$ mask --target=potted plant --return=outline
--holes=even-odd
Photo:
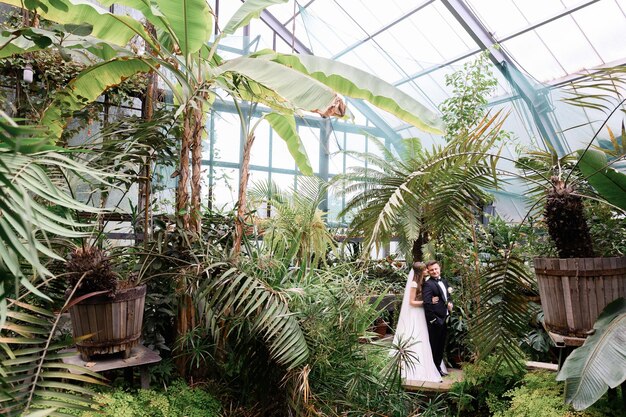
[[[556,247],[558,258],[537,257],[533,259],[544,316],[544,325],[556,341],[568,345],[581,345],[584,338],[592,332],[593,326],[600,313],[612,300],[626,296],[626,257],[602,257],[596,256],[583,205],[583,199],[572,184],[568,184],[562,177],[551,177],[551,187],[547,193],[546,205],[544,214],[550,236]],[[625,178],[626,175],[615,172]]]
[[[616,67],[592,76],[575,86],[568,101],[579,106],[606,110],[607,116],[586,147],[574,153],[569,166],[561,163],[553,149],[550,153],[552,160],[559,162],[554,165],[545,196],[544,216],[550,237],[556,248],[558,257],[540,257],[533,259],[544,316],[544,325],[556,342],[579,347],[588,335],[594,332],[593,327],[599,315],[608,304],[621,297],[626,297],[626,256],[603,257],[596,251],[583,203],[583,196],[606,203],[622,212],[626,212],[626,175],[616,169],[626,155],[626,149],[623,142],[624,130],[622,120],[622,138],[615,138],[607,124],[614,114],[623,111],[625,99],[614,85],[623,83],[624,68]],[[608,132],[609,140],[596,140],[601,131]],[[618,230],[605,230],[605,234],[615,234]]]
[[[70,258],[66,265],[69,279],[70,314],[73,333],[77,348],[83,360],[88,361],[92,355],[124,352],[124,358],[130,357],[131,349],[138,344],[141,336],[146,290],[146,285],[139,285],[132,279],[122,280],[120,274],[114,270],[111,259],[103,249],[92,247],[78,247],[70,254]]]

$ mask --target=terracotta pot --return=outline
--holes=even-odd
[[[569,259],[549,258],[536,258],[534,262],[544,316],[544,324],[547,330],[562,336],[584,338],[589,335],[598,316],[607,304],[620,297],[626,297],[626,257],[610,257],[608,258],[573,258]]]
[[[70,314],[72,323],[73,335],[76,340],[77,348],[84,360],[89,360],[90,355],[124,352],[126,358],[130,356],[131,349],[138,344],[141,336],[145,300],[146,285],[137,287],[119,290],[114,298],[103,296],[97,296],[86,299],[71,307]]]

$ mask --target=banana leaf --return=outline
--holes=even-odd
[[[598,194],[612,204],[626,211],[626,175],[609,165],[608,157],[603,152],[589,149],[586,152],[578,151],[581,156],[579,164],[580,169],[588,181]]]
[[[41,124],[47,126],[51,135],[55,139],[60,138],[66,123],[65,119],[74,111],[79,110],[89,103],[94,101],[109,88],[138,73],[150,71],[156,64],[147,59],[138,59],[119,58],[100,63],[87,68],[68,84],[66,88],[57,93],[53,102],[46,110],[42,118]]]
[[[285,3],[289,0],[247,0],[235,13],[223,29],[223,34],[233,34],[238,29],[246,25],[254,18],[258,18],[261,14],[263,10],[272,5]]]
[[[279,54],[269,50],[263,50],[251,56],[256,58],[270,60],[292,68],[296,70],[309,75],[338,93],[351,98],[366,100],[375,106],[392,114],[404,121],[426,132],[437,134],[442,134],[445,128],[444,124],[438,116],[423,105],[401,90],[381,79],[355,67],[330,59],[309,55],[295,55]]]
[[[565,381],[565,389],[566,403],[570,403],[577,410],[585,409],[593,404],[610,388],[614,388],[626,381],[626,299],[620,298],[607,305],[594,325],[595,333],[587,338],[583,345],[575,350],[566,360],[556,379],[560,381]]]
[[[111,43],[123,47],[137,34],[146,39],[150,39],[139,21],[129,16],[116,15],[94,4],[85,1],[77,0],[38,0],[39,8],[37,8],[37,12],[41,17],[51,21],[63,24],[81,24],[86,23],[93,26],[91,36]],[[0,3],[4,3],[17,7],[24,7],[24,0],[0,0]]]
[[[286,143],[290,153],[294,159],[298,167],[303,174],[308,176],[313,175],[313,169],[310,164],[306,151],[298,134],[295,121],[294,115],[284,115],[277,113],[271,113],[264,116],[271,126]]]

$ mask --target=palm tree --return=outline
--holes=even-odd
[[[395,190],[413,172],[417,170],[425,163],[427,155],[422,149],[418,138],[403,139],[396,155],[378,139],[371,137],[371,141],[378,149],[381,156],[370,153],[346,151],[347,154],[366,162],[366,168],[351,167],[349,172],[337,176],[332,179],[340,194],[356,196],[348,201],[344,209],[339,213],[340,217],[353,215],[349,227],[355,233],[362,234],[365,238],[365,253],[369,253],[369,249],[374,244],[371,226],[372,216],[378,216],[385,197]],[[387,244],[392,237],[398,237],[400,250],[404,253],[412,255],[412,259],[423,260],[422,247],[428,240],[428,232],[424,227],[423,221],[424,217],[423,208],[416,204],[416,199],[408,199],[390,221],[390,226],[379,234],[377,243]]]
[[[274,252],[294,252],[294,266],[305,268],[316,267],[324,263],[328,252],[337,249],[333,237],[328,230],[324,219],[325,215],[318,207],[323,200],[328,186],[315,177],[300,177],[297,188],[286,191],[279,190],[274,182],[263,182],[255,184],[249,192],[250,200],[253,205],[265,211],[266,217],[257,219],[256,225],[263,237],[264,242],[270,250],[269,257]]]

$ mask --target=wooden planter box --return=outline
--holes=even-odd
[[[137,287],[119,290],[114,298],[102,296],[97,296],[84,300],[70,308],[70,314],[72,323],[73,335],[76,340],[77,348],[83,360],[88,361],[91,355],[116,353],[123,351],[127,359],[130,355],[131,349],[138,344],[141,336],[146,290],[146,285]]]
[[[626,297],[626,257],[611,257],[609,258],[573,258],[569,259],[549,258],[535,258],[534,263],[544,315],[544,324],[547,330],[565,337],[584,338],[589,335],[598,316],[607,304],[620,297]]]

